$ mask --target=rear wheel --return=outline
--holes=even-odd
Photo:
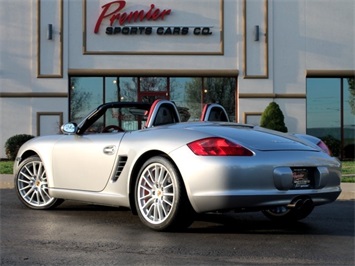
[[[135,201],[140,219],[145,225],[154,230],[159,231],[167,231],[183,229],[189,226],[193,221],[194,217],[194,213],[188,200],[181,176],[179,172],[167,158],[160,156],[149,159],[142,167],[135,185]]]
[[[34,156],[26,159],[20,164],[18,172],[15,175],[15,179],[14,181],[17,194],[22,203],[28,207],[34,209],[46,209],[53,208],[57,206],[63,202],[63,200],[51,197],[48,193],[48,185],[45,167],[44,166],[40,158],[36,156]]]

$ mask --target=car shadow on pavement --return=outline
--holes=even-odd
[[[222,214],[209,214],[199,215],[196,220],[201,224],[198,226],[191,226],[189,230],[197,233],[202,230],[206,233],[207,231],[211,233],[237,233],[239,234],[244,233],[248,234],[253,233],[285,233],[289,234],[291,233],[295,234],[304,233],[308,231],[313,231],[313,226],[307,223],[299,221],[297,222],[277,222],[271,221],[259,212],[251,213],[244,213]]]
[[[315,211],[308,217],[302,220],[295,222],[278,222],[272,221],[267,218],[260,212],[236,213],[214,214],[206,214],[198,215],[195,221],[185,232],[194,233],[229,234],[233,233],[238,234],[259,234],[282,235],[286,234],[291,235],[303,235],[305,234],[320,235],[354,236],[354,209],[348,213],[349,217],[348,223],[344,224],[342,218],[334,217],[334,212],[325,210]],[[347,204],[350,209],[354,206],[354,201],[348,201]],[[334,226],[329,226],[330,222],[334,223]]]

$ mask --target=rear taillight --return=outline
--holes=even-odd
[[[329,155],[332,155],[330,150],[326,144],[322,141],[319,141],[317,145],[326,153]]]
[[[215,137],[207,138],[198,140],[187,144],[190,149],[197,155],[202,156],[253,156],[253,153],[248,149],[238,144],[232,142],[223,138]]]

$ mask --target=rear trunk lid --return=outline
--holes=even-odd
[[[224,137],[228,139],[238,143],[248,148],[253,150],[268,151],[283,151],[287,150],[302,151],[319,151],[305,142],[299,139],[293,135],[287,134],[281,132],[270,130],[259,127],[246,126],[235,124],[225,124],[221,126],[210,126],[205,128],[201,127],[205,133],[209,133],[217,136]],[[199,130],[197,127],[195,130]]]

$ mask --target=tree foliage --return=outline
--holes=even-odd
[[[287,132],[288,130],[284,122],[284,116],[278,104],[274,102],[271,102],[266,108],[263,113],[262,113],[260,126],[266,128],[283,132]]]
[[[236,83],[235,79],[231,78],[221,78],[209,77],[204,79],[198,78],[193,78],[186,86],[186,98],[189,103],[189,110],[193,117],[199,117],[201,114],[201,103],[218,103],[222,105],[226,110],[230,117],[235,115],[235,99]]]
[[[71,80],[70,99],[70,113],[71,121],[75,122],[79,122],[82,118],[80,114],[85,108],[88,104],[89,100],[92,96],[91,93],[83,91],[81,87],[78,86],[78,82],[76,78],[72,78]]]

